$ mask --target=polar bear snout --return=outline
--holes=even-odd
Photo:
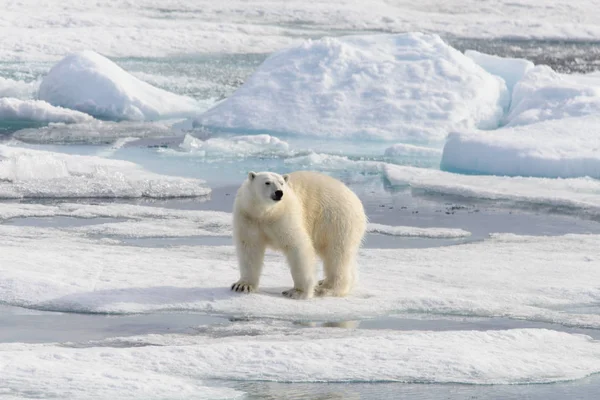
[[[275,201],[280,201],[283,196],[283,191],[281,190],[276,190],[272,196],[272,199]]]

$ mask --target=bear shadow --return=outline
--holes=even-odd
[[[125,314],[170,311],[189,311],[212,312],[211,302],[226,300],[242,296],[264,296],[275,297],[288,300],[281,292],[290,288],[282,287],[261,288],[258,292],[249,293],[239,293],[232,291],[229,286],[208,288],[204,287],[190,287],[157,286],[153,287],[110,289],[75,293],[52,299],[27,308],[49,311],[69,313],[102,314]],[[131,311],[114,310],[114,305],[132,303]],[[196,302],[208,302],[198,307],[177,307],[177,304],[195,303]],[[144,306],[157,306],[148,310]],[[136,311],[136,305],[142,306],[140,310]],[[159,307],[162,303],[165,307]]]

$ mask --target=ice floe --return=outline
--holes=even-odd
[[[149,138],[170,137],[174,136],[169,124],[164,122],[150,122],[124,121],[118,122],[108,121],[94,120],[89,122],[78,124],[67,124],[57,123],[35,129],[23,129],[13,133],[12,138],[29,143],[77,144],[106,144],[128,138]]]
[[[185,152],[208,157],[215,156],[246,157],[256,155],[287,155],[289,152],[289,144],[279,138],[266,134],[208,138],[203,140],[187,134],[179,147]]]
[[[94,118],[87,114],[77,111],[57,106],[53,106],[45,101],[37,100],[20,100],[16,98],[0,98],[0,120],[7,121],[41,122],[44,123],[53,122],[76,123],[91,122]]]
[[[73,198],[90,197],[158,197],[156,198],[203,196],[209,194],[210,190],[202,180],[161,175],[149,172],[134,163],[91,156],[79,156],[0,145],[0,198],[28,198],[69,197]]]
[[[600,118],[597,114],[587,116],[545,121],[528,125],[503,128],[495,131],[480,131],[450,135],[445,145],[440,168],[449,171],[465,173],[558,178],[590,177],[600,179]],[[561,185],[560,181],[556,184]]]
[[[435,148],[420,146],[413,145],[409,144],[398,143],[389,147],[385,151],[385,156],[390,157],[440,157],[442,153],[442,150]]]
[[[492,128],[497,126],[509,101],[508,91],[503,80],[485,71],[469,58],[445,43],[438,36],[417,33],[394,35],[351,36],[307,41],[303,45],[280,51],[270,56],[246,82],[234,94],[195,119],[196,125],[228,129],[275,132],[328,138],[440,141],[453,129]]]
[[[437,170],[385,164],[383,168],[386,177],[393,186],[407,186],[433,192],[487,200],[508,201],[566,209],[586,213],[600,214],[600,180],[588,178],[554,179],[544,178],[465,175],[456,174]]]
[[[555,120],[563,118],[598,114],[600,110],[600,77],[593,75],[574,75],[560,74],[554,71],[550,67],[541,65],[531,69],[516,84],[513,89],[510,110],[504,121],[507,126],[525,125],[546,120]]]
[[[8,78],[0,77],[0,98],[16,98],[22,100],[26,100],[34,98],[37,93],[40,81],[32,81],[28,82],[19,80],[16,80]]]
[[[534,64],[530,61],[522,59],[507,57],[501,57],[483,53],[472,50],[465,51],[465,55],[470,58],[483,68],[483,69],[492,74],[500,77],[504,80],[509,91],[512,93],[514,87],[524,76],[528,71],[534,68]]]
[[[202,335],[189,338],[185,344],[177,343],[177,336],[166,337],[177,344],[162,341],[158,346],[151,346],[152,338],[139,337],[139,342],[147,346],[128,348],[95,347],[75,348],[53,345],[1,345],[0,371],[4,378],[0,386],[4,393],[15,395],[26,393],[52,393],[59,396],[94,393],[94,397],[115,395],[121,398],[164,398],[169,395],[178,398],[231,398],[242,393],[230,389],[205,387],[209,379],[244,381],[317,382],[374,382],[512,384],[547,383],[582,378],[600,371],[600,344],[586,336],[539,329],[517,329],[504,331],[434,332],[353,331],[324,329],[288,330],[281,333],[269,333],[257,337],[240,334],[228,337],[211,338]]]
[[[99,118],[114,120],[152,120],[182,117],[193,115],[203,108],[197,101],[189,97],[177,95],[155,87],[136,78],[108,59],[99,54],[92,51],[83,51],[68,55],[55,65],[43,79],[39,89],[39,98],[54,105],[81,111]]]
[[[292,284],[285,258],[277,253],[267,253],[260,293],[244,296],[231,292],[229,287],[239,275],[233,246],[177,246],[166,249],[117,245],[115,240],[88,238],[77,233],[54,229],[0,225],[0,250],[4,258],[0,268],[0,303],[55,311],[124,313],[177,310],[191,310],[223,315],[319,320],[338,319],[359,319],[405,312],[493,317],[499,316],[599,328],[600,315],[593,313],[585,314],[568,311],[586,304],[593,305],[598,294],[596,283],[600,277],[597,266],[599,237],[592,235],[571,235],[555,237],[534,237],[507,235],[496,235],[484,242],[428,249],[362,249],[359,259],[360,279],[356,289],[347,299],[320,298],[299,302],[284,298],[280,292]]]

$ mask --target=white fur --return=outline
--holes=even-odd
[[[291,298],[311,298],[315,292],[320,295],[345,296],[352,288],[356,275],[355,258],[365,233],[367,220],[362,203],[352,191],[338,180],[316,172],[301,171],[282,176],[272,172],[250,173],[238,191],[235,200],[233,218],[234,237],[241,276],[238,282],[232,284],[232,291],[251,292],[258,288],[266,247],[282,251],[287,257],[295,287],[282,293]],[[316,255],[323,260],[325,279],[316,286]],[[273,200],[277,190],[284,192],[280,201]]]

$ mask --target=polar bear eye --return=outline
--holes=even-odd
[[[265,182],[265,185],[270,185],[270,182]]]

